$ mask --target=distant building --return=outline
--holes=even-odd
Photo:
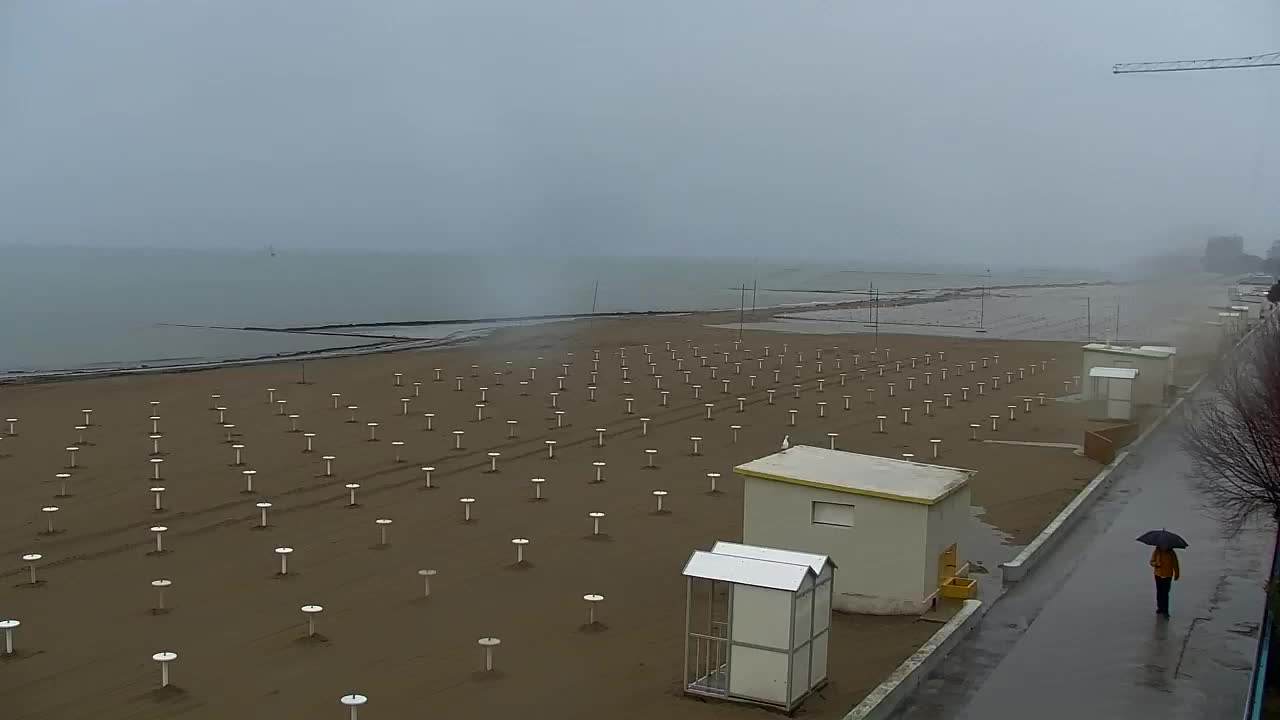
[[[1258,271],[1262,262],[1261,258],[1244,253],[1244,237],[1237,235],[1212,237],[1207,240],[1204,254],[1201,260],[1201,264],[1204,270],[1217,273],[1241,273]]]
[[[1205,256],[1236,257],[1244,253],[1244,238],[1239,235],[1232,235],[1228,236],[1222,236],[1212,237],[1206,242]]]

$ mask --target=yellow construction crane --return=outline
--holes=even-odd
[[[1280,66],[1280,51],[1264,54],[1242,57],[1189,60],[1160,62],[1128,63],[1113,65],[1113,74],[1169,72],[1207,70],[1238,69]]]

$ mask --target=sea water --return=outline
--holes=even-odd
[[[861,291],[872,285],[883,291],[1096,279],[1083,272],[1005,271],[988,277],[984,269],[859,267],[858,263],[674,257],[546,257],[528,253],[452,254],[374,251],[108,249],[0,247],[0,373],[164,364],[252,357],[368,344],[371,339],[349,336],[249,332],[242,327],[292,328],[301,326],[409,322],[602,312],[725,309],[858,299],[825,291]],[[445,327],[437,331],[415,331],[413,336],[442,336],[457,330]]]

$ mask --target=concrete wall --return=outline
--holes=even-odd
[[[888,678],[873,690],[854,708],[841,720],[889,720],[901,704],[978,623],[983,614],[983,604],[976,600],[966,600],[957,614],[940,629],[927,642],[890,674]]]
[[[744,486],[743,543],[830,555],[837,566],[832,603],[837,611],[874,614],[913,614],[925,610],[927,597],[921,590],[929,560],[926,548],[928,528],[928,506],[827,490],[746,476]],[[816,501],[854,505],[854,527],[819,525],[812,524],[812,504]]]
[[[1114,460],[1117,451],[1114,442],[1105,436],[1094,431],[1084,431],[1083,454],[1090,459],[1103,464],[1108,464]]]
[[[962,563],[964,549],[960,544],[961,539],[967,536],[968,525],[971,521],[970,492],[967,486],[929,507],[927,525],[927,539],[925,553],[925,564],[922,577],[922,591],[926,597],[938,591],[939,555],[948,547],[954,544],[957,548],[957,562]]]
[[[1084,432],[1083,454],[1087,457],[1103,464],[1110,464],[1120,449],[1134,441],[1140,435],[1141,429],[1139,423],[1128,423],[1105,428],[1101,428]]]

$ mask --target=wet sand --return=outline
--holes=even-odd
[[[742,488],[731,467],[775,450],[786,433],[794,443],[826,445],[833,431],[840,449],[929,460],[930,438],[942,438],[940,463],[976,469],[972,497],[987,522],[1020,543],[1032,537],[1098,469],[1067,449],[970,442],[970,422],[982,422],[981,438],[1078,444],[1081,406],[1051,401],[1080,367],[1078,344],[880,335],[880,345],[905,367],[878,377],[867,337],[746,332],[742,346],[758,359],[769,344],[764,371],[740,351],[741,375],[721,357],[708,358],[732,384],[727,395],[691,352],[731,351],[736,331],[706,327],[729,317],[698,316],[580,321],[505,330],[469,346],[308,362],[303,386],[297,363],[0,387],[0,417],[18,417],[17,435],[0,441],[6,493],[0,529],[0,615],[18,617],[17,657],[0,661],[0,692],[8,718],[222,718],[343,717],[337,697],[353,690],[371,697],[362,717],[490,718],[514,712],[541,717],[703,718],[768,716],[761,710],[682,697],[680,685],[685,582],[679,573],[691,550],[740,537]],[[812,717],[840,717],[939,627],[915,618],[838,617],[835,621],[829,686],[803,709]],[[967,363],[998,354],[1002,373],[1045,361],[1047,370],[991,392],[992,367],[970,374]],[[65,498],[55,498],[84,407],[95,410]],[[946,351],[950,377],[924,386],[924,352]],[[152,481],[150,401],[158,401],[162,481]],[[268,386],[314,437],[314,453],[268,401]],[[218,392],[246,464],[238,468],[209,394]],[[305,641],[301,604],[324,605],[317,622],[325,641]],[[159,670],[150,655],[174,650],[173,689],[158,692]],[[564,427],[557,429],[549,394],[570,351],[574,355],[558,403]],[[601,593],[602,632],[586,632],[586,593]],[[663,347],[669,339],[702,389],[697,400]],[[671,404],[662,408],[641,347],[648,342]],[[497,675],[483,676],[483,636],[498,636]],[[167,614],[153,615],[155,578],[172,578]],[[27,587],[22,553],[40,552],[40,587]],[[593,347],[601,349],[596,403],[586,399]],[[293,546],[288,577],[278,578],[277,546]],[[331,404],[334,392],[358,407],[356,424]],[[590,511],[603,511],[606,540],[591,539]],[[1012,403],[1018,420],[990,433],[988,415],[1006,416]],[[165,524],[165,554],[155,555],[150,525]],[[528,538],[527,567],[514,567],[516,537]],[[1025,414],[1019,398],[1044,392],[1050,400]],[[422,600],[421,568],[435,568],[431,598]],[[262,500],[271,501],[268,530],[254,530]],[[56,505],[57,535],[42,535],[49,504]],[[668,514],[653,515],[655,489],[666,489]],[[785,342],[790,348],[777,386],[771,372]],[[473,522],[464,524],[460,497],[475,497]],[[388,547],[379,547],[378,518],[390,518]],[[618,355],[624,345],[632,383],[623,386]],[[480,387],[487,387],[486,420],[475,421]],[[545,502],[533,502],[532,477],[544,477]],[[154,512],[151,486],[164,486],[164,512]],[[243,469],[256,469],[255,494],[244,493]],[[348,509],[346,483],[359,483],[358,507]],[[657,470],[645,470],[645,448],[658,448]],[[434,465],[433,490],[423,489],[422,465]],[[708,494],[707,472],[721,472],[718,494]],[[335,455],[333,478],[324,477],[323,454]],[[605,461],[605,482],[594,485],[595,461]],[[463,451],[454,451],[452,430],[465,430]],[[526,397],[517,383],[538,367]],[[489,473],[489,452],[500,452],[497,473]],[[402,463],[394,462],[394,440],[404,441]],[[887,416],[885,434],[874,433],[877,414]],[[596,445],[596,427],[608,427],[604,448]],[[690,455],[692,435],[702,436],[699,456]],[[508,440],[508,420],[518,420],[518,437]],[[942,392],[953,392],[953,409],[943,409]],[[935,400],[933,416],[922,415],[925,398]],[[547,460],[548,439],[557,440],[555,460]],[[904,406],[913,407],[910,425],[900,423]],[[400,398],[413,398],[404,416]]]

